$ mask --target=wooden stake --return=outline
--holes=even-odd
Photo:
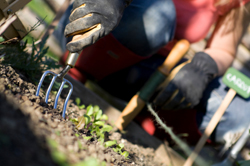
[[[184,165],[185,166],[192,166],[192,165],[197,157],[200,151],[211,134],[217,125],[227,108],[233,99],[236,94],[236,91],[230,88],[227,94],[222,102],[220,106],[215,113],[210,121],[203,134],[196,146],[194,150],[190,155],[186,161]]]

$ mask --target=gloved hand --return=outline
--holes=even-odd
[[[174,110],[178,109],[191,108],[199,103],[199,102],[202,97],[204,91],[213,78],[217,75],[218,71],[217,65],[213,59],[207,54],[203,52],[198,52],[194,57],[191,62],[186,62],[178,66],[172,71],[168,77],[160,86],[158,90],[158,93],[154,99],[153,104],[156,108],[164,110]]]
[[[94,43],[99,39],[104,36],[110,33],[118,24],[123,14],[124,9],[129,5],[132,0],[75,0],[73,6],[70,17],[69,16],[70,23],[66,26],[64,34],[67,37],[77,35],[82,35],[76,37],[74,41],[69,42],[66,46],[70,52],[74,52],[81,51],[85,47]]]

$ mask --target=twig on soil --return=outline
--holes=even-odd
[[[150,112],[155,118],[157,123],[164,129],[166,133],[168,133],[171,137],[176,143],[184,152],[187,156],[191,153],[191,150],[188,145],[184,142],[177,136],[173,133],[172,129],[165,124],[163,122],[157,114],[153,109],[151,105],[151,104],[148,103],[147,105],[148,109]]]
[[[191,153],[192,152],[188,145],[184,142],[177,136],[173,133],[172,129],[169,127],[164,123],[153,109],[151,104],[149,103],[147,103],[147,107],[150,113],[154,116],[156,121],[160,126],[161,127],[163,128],[165,132],[169,134],[170,136],[175,142],[183,151],[186,155],[187,156],[189,156]],[[197,164],[199,165],[203,165],[207,162],[204,161],[200,158],[197,159]]]

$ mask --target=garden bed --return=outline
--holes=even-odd
[[[15,70],[10,66],[0,65],[0,146],[0,162],[4,165],[71,165],[84,164],[84,162],[95,162],[99,164],[104,163],[107,165],[144,165],[151,166],[164,165],[156,157],[154,148],[145,147],[132,143],[128,140],[122,137],[122,133],[115,131],[111,131],[107,136],[107,140],[116,140],[118,144],[124,144],[123,151],[127,151],[129,155],[127,158],[113,150],[112,147],[105,147],[97,139],[93,138],[88,140],[84,139],[89,133],[87,129],[82,130],[78,130],[75,124],[70,120],[79,117],[86,113],[86,109],[80,109],[75,103],[73,97],[69,102],[66,117],[64,120],[61,115],[64,101],[63,95],[59,100],[57,109],[53,109],[53,100],[52,96],[47,105],[44,101],[44,93],[40,93],[40,96],[35,96],[36,86],[28,81],[28,79],[21,73]]]

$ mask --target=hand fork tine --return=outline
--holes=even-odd
[[[62,91],[65,84],[68,84],[70,88],[63,107],[62,117],[65,118],[65,115],[68,101],[73,91],[73,86],[71,83],[71,82],[64,78],[64,77],[71,68],[73,68],[78,58],[79,54],[80,53],[71,53],[68,57],[66,61],[66,66],[59,74],[55,74],[54,72],[49,71],[45,71],[42,76],[39,82],[36,93],[36,96],[38,96],[43,82],[46,76],[49,74],[53,75],[52,81],[51,81],[49,86],[46,92],[45,101],[47,104],[48,102],[49,95],[53,86],[53,85],[57,78],[59,78],[62,82],[58,91],[56,95],[54,105],[54,109],[58,108],[57,107],[59,97]]]

